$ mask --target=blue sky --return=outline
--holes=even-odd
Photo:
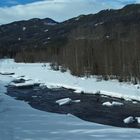
[[[0,0],[0,24],[4,24],[9,23],[15,21],[22,20],[26,20],[32,18],[44,18],[48,17],[52,18],[57,21],[63,21],[70,18],[83,14],[97,13],[98,12],[101,10],[106,9],[116,9],[121,8],[126,5],[129,4],[136,3],[140,3],[140,0]]]
[[[40,1],[42,0],[0,0],[0,7],[3,7],[8,6],[8,7],[17,5],[22,4],[20,5],[25,4],[26,4],[34,2]]]

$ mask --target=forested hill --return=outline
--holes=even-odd
[[[140,4],[132,4],[118,10],[104,10],[96,14],[84,15],[79,16],[60,23],[48,18],[44,19],[32,19],[27,21],[23,21],[15,22],[5,25],[0,25],[0,57],[11,57],[16,59],[16,61],[37,62],[37,61],[44,62],[52,62],[61,65],[70,69],[73,74],[80,75],[86,75],[90,74],[95,75],[102,75],[106,78],[110,77],[114,75],[121,81],[131,81],[135,83],[139,82],[140,76]]]

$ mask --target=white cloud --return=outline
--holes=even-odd
[[[118,4],[114,4],[110,1],[115,1],[113,0],[43,0],[45,1],[35,2],[30,4],[13,6],[14,7],[6,7],[0,8],[0,24],[3,24],[18,20],[28,19],[33,18],[44,18],[49,17],[55,19],[53,20],[61,21],[83,14],[95,13],[103,9],[114,8],[118,8],[122,6],[123,5],[118,2]]]

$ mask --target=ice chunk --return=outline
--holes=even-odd
[[[139,103],[136,101],[131,102],[134,104],[135,104]]]
[[[115,106],[122,106],[124,104],[119,102],[113,101],[112,103],[110,102],[105,102],[101,105],[110,107]]]
[[[69,98],[62,98],[64,99],[57,100],[56,103],[57,103],[61,106],[62,105],[73,103],[78,103],[82,101],[78,100],[73,100]]]
[[[81,102],[81,100],[72,100],[72,102],[77,103]]]
[[[123,122],[126,124],[134,123],[137,119],[131,116],[128,117],[123,120]]]
[[[57,103],[61,106],[62,105],[69,104],[72,100],[69,98],[62,98],[64,99],[57,100],[56,103]]]
[[[140,124],[140,117],[136,117],[138,123]]]
[[[112,106],[122,106],[124,104],[119,102],[114,101],[112,102]]]
[[[109,102],[105,102],[101,105],[111,107],[113,105]]]

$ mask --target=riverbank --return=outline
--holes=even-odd
[[[70,71],[68,69],[66,72],[56,71],[52,70],[49,63],[15,63],[14,60],[10,59],[5,59],[0,61],[0,72],[4,74],[4,73],[8,74],[9,73],[14,73],[13,77],[16,78],[23,76],[27,79],[32,79],[33,82],[40,82],[44,84],[49,88],[61,88],[61,87],[74,89],[75,91],[75,93],[81,93],[81,92],[93,94],[97,92],[99,92],[102,94],[110,96],[119,98],[123,98],[126,100],[131,100],[131,99],[140,101],[140,84],[134,85],[130,83],[125,83],[121,82],[121,83],[116,80],[107,80],[109,81],[102,80],[97,78],[100,78],[96,76],[92,76],[88,78],[86,77],[78,77],[71,75]]]
[[[133,100],[127,101],[121,98],[116,98],[111,96],[103,95],[102,95],[98,93],[93,94],[79,93],[75,93],[73,89],[60,88],[56,88],[50,89],[45,86],[34,85],[34,86],[29,85],[29,86],[25,85],[27,86],[8,86],[7,92],[6,94],[15,98],[18,100],[22,100],[26,102],[31,106],[34,108],[44,111],[49,112],[63,114],[71,114],[84,120],[96,123],[114,126],[121,127],[125,127],[140,128],[140,123],[138,122],[132,122],[128,123],[128,124],[124,122],[125,119],[131,116],[136,117],[136,118],[140,116],[140,102],[135,100]],[[62,105],[61,103],[62,100]]]
[[[28,81],[29,79],[34,83],[35,81],[43,83],[35,78],[39,77],[39,72],[35,74],[35,73],[30,70],[34,70],[37,71],[42,69],[41,64],[13,64],[10,62],[5,62],[0,65],[0,71],[7,72],[11,72],[9,71],[16,73],[12,77],[9,75],[0,75],[0,112],[1,110],[0,117],[0,140],[12,140],[10,139],[19,140],[51,140],[78,140],[76,139],[85,140],[94,140],[92,139],[100,140],[104,139],[105,140],[140,140],[139,129],[125,128],[115,127],[98,124],[92,122],[84,121],[72,115],[66,113],[66,114],[51,113],[30,107],[28,104],[28,102],[16,100],[16,99],[5,94],[6,90],[5,86],[15,79],[23,77]],[[44,80],[53,76],[49,74],[43,73],[40,80],[44,74]],[[54,105],[62,109],[64,106],[59,107],[59,103],[53,102],[53,106]],[[78,106],[79,103],[82,102],[82,97],[80,102],[74,103]],[[85,108],[84,112],[88,112],[88,108]],[[53,96],[52,102],[56,100]],[[78,100],[79,100],[79,96],[78,98],[72,98]],[[46,67],[44,71],[48,71]],[[56,76],[55,72],[51,72]],[[65,98],[64,94],[61,98]],[[37,98],[34,96],[30,98]],[[68,103],[65,107],[70,105]],[[62,77],[58,77],[60,80]],[[57,77],[55,83],[58,80]],[[62,82],[65,82],[62,78]],[[33,89],[37,91],[37,88]],[[43,100],[46,100],[45,96]],[[38,97],[36,101],[39,101]],[[130,102],[134,102],[131,99]],[[131,84],[129,88],[131,89]],[[127,87],[126,85],[122,87]],[[35,68],[39,67],[39,69]],[[67,79],[68,81],[71,79]],[[51,91],[52,85],[50,89]],[[125,88],[128,90],[130,89]],[[61,97],[57,98],[58,99]],[[89,98],[90,99],[90,95]]]

